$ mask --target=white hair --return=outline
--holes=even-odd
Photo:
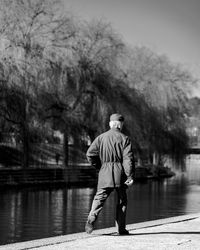
[[[110,121],[109,124],[110,128],[117,128],[121,130],[123,125],[123,122],[119,121]]]

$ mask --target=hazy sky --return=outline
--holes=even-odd
[[[104,20],[110,23],[117,33],[121,34],[125,42],[132,45],[143,45],[148,47],[159,54],[165,54],[173,61],[185,64],[194,74],[200,78],[200,0],[64,0],[68,10],[73,12],[74,14],[82,19],[91,20],[95,18]]]

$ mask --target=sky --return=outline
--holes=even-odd
[[[183,64],[186,68],[190,70],[194,76],[200,78],[200,0],[64,0],[66,8],[79,18],[85,20],[89,20],[98,19],[110,23],[115,31],[122,36],[123,40],[128,44],[132,46],[145,46],[151,49],[158,54],[164,54],[168,56],[172,62]],[[199,87],[199,95],[200,93],[200,85]]]

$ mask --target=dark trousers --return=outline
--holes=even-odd
[[[95,222],[97,218],[103,207],[104,203],[114,189],[116,189],[117,195],[116,214],[116,224],[118,232],[121,232],[125,230],[126,224],[126,218],[127,202],[127,198],[126,189],[123,185],[123,187],[111,188],[102,188],[98,190],[97,191],[93,200],[91,210],[88,217],[88,221],[93,222]]]

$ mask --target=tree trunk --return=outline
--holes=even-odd
[[[29,132],[27,124],[24,124],[22,134],[23,132],[23,155],[22,164],[23,168],[28,168],[29,164],[29,143],[30,145],[29,140]]]
[[[64,140],[63,149],[64,153],[63,151],[64,157],[64,174],[66,183],[68,183],[70,179],[69,170],[69,148],[68,143],[69,139],[68,130],[67,128],[64,133]]]
[[[22,163],[22,167],[25,169],[29,167],[29,160],[30,140],[29,129],[28,120],[29,106],[28,101],[24,99],[24,108],[23,113],[24,111],[24,116],[22,128],[22,138],[23,148],[22,152],[23,154]]]
[[[153,154],[153,165],[158,165],[159,163],[159,158],[160,158],[158,153],[155,151]]]
[[[64,133],[64,142],[63,146],[64,156],[64,165],[66,169],[68,167],[69,159],[69,148],[68,143],[69,139],[68,130],[66,129]]]

